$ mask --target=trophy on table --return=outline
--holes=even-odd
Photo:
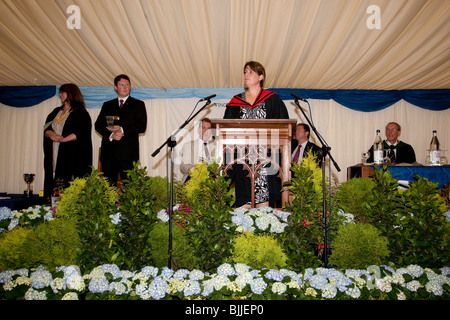
[[[35,176],[35,174],[29,173],[24,173],[23,176],[25,183],[27,183],[27,188],[24,192],[24,196],[26,197],[30,197],[33,196],[33,191],[31,185],[34,180]]]

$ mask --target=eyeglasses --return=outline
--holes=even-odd
[[[392,131],[393,132],[400,131],[396,128],[386,128],[386,130],[384,131],[388,132]]]

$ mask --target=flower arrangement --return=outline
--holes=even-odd
[[[95,300],[100,299],[123,300],[166,300],[178,298],[191,300],[255,299],[259,300],[274,299],[293,299],[320,300],[335,299],[358,300],[383,299],[396,300],[419,299],[450,299],[450,267],[434,270],[414,265],[396,269],[384,265],[379,267],[373,266],[366,270],[349,269],[345,270],[322,268],[308,268],[301,274],[288,269],[253,269],[244,264],[238,263],[233,265],[225,263],[218,267],[214,273],[206,273],[197,269],[192,270],[180,269],[175,271],[166,267],[160,268],[148,266],[136,271],[121,270],[116,264],[104,264],[84,273],[76,266],[62,266],[53,271],[49,271],[44,268],[9,270],[0,273],[0,297],[8,299],[43,300]]]
[[[81,214],[96,214],[86,221],[93,227],[104,226],[94,250],[85,256],[87,263],[70,261],[33,268],[42,262],[4,268],[9,270],[0,272],[0,299],[55,300],[78,299],[82,300],[105,299],[141,300],[186,299],[220,300],[227,299],[330,299],[359,300],[450,299],[449,263],[442,263],[449,256],[439,248],[448,242],[449,218],[448,209],[435,192],[435,186],[421,180],[407,192],[396,192],[395,181],[388,175],[378,175],[379,187],[373,189],[372,201],[366,204],[370,219],[379,214],[377,204],[384,214],[393,208],[391,229],[406,231],[410,234],[432,224],[435,248],[431,248],[425,242],[411,243],[401,232],[390,238],[383,225],[378,227],[393,245],[408,245],[407,249],[418,253],[405,257],[416,260],[391,261],[391,257],[383,259],[383,264],[367,267],[339,267],[321,268],[317,247],[321,244],[322,220],[314,167],[294,167],[295,175],[290,191],[297,193],[293,205],[283,211],[268,207],[248,210],[241,208],[233,210],[229,190],[229,184],[219,173],[219,166],[213,165],[203,166],[190,198],[185,194],[181,199],[187,206],[175,205],[173,223],[183,231],[183,240],[194,248],[191,252],[201,262],[178,266],[173,270],[156,264],[152,255],[154,238],[159,237],[157,226],[167,227],[168,213],[156,203],[154,189],[162,189],[147,176],[145,169],[135,168],[118,197],[115,189],[102,193],[104,182],[95,173],[82,184],[72,183],[72,202],[67,201],[71,193],[66,190],[56,215],[50,207],[38,206],[18,211],[0,207],[0,239],[9,254],[15,254],[4,240],[15,231],[21,231],[15,242],[27,237],[26,232],[72,215],[74,209]],[[288,263],[274,267],[233,260],[233,241],[250,233],[257,237],[268,236],[279,241]],[[344,225],[357,223],[358,216],[344,212],[345,207],[329,213],[333,223]],[[122,242],[130,243],[129,231],[135,228],[138,241],[128,248]],[[392,201],[380,203],[385,192],[390,192]],[[420,260],[429,252],[440,259]],[[81,191],[90,201],[82,201],[75,193]],[[81,236],[83,240],[90,239],[89,248],[93,249],[92,237]],[[415,234],[414,242],[426,233]],[[203,181],[202,174],[210,177]],[[336,254],[337,247],[332,248]]]
[[[29,209],[13,210],[7,207],[0,207],[0,234],[5,230],[10,231],[19,225],[24,226],[32,226],[37,225],[45,221],[50,221],[54,216],[54,210],[49,206],[45,206],[38,205],[27,208]]]

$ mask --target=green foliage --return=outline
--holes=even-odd
[[[369,223],[381,231],[383,236],[389,238],[389,248],[390,252],[389,261],[398,265],[411,264],[425,264],[431,267],[449,264],[449,258],[448,248],[449,242],[449,223],[446,219],[444,213],[447,209],[445,199],[441,196],[436,184],[418,176],[415,177],[416,181],[410,184],[409,188],[405,190],[398,189],[398,181],[392,177],[389,170],[385,166],[376,168],[373,179],[375,185],[361,200],[361,207],[365,208],[364,216]]]
[[[369,220],[366,216],[366,199],[371,196],[372,191],[376,185],[373,179],[367,178],[353,178],[341,184],[335,194],[334,197],[335,203],[334,201],[335,206],[339,207],[347,213],[352,213],[357,221],[365,223]]]
[[[318,166],[313,155],[309,152],[303,159],[301,165],[293,163],[291,169],[293,173],[293,177],[290,182],[285,184],[293,196],[292,205],[286,203],[286,211],[293,213],[288,221],[289,225],[286,228],[282,236],[285,251],[289,257],[292,268],[299,269],[317,266],[321,263],[317,256],[317,248],[323,242],[322,221],[323,204],[322,183],[322,171]]]
[[[381,230],[383,234],[389,238],[394,233],[394,227],[399,207],[398,186],[398,181],[392,177],[389,171],[385,165],[383,168],[376,166],[373,179],[376,184],[370,193],[369,193],[365,204],[366,210],[365,214],[368,222]]]
[[[129,268],[140,268],[147,265],[151,262],[148,241],[149,235],[156,220],[156,209],[154,204],[155,194],[155,188],[159,185],[156,180],[149,177],[147,171],[146,167],[141,168],[139,162],[135,162],[132,170],[127,171],[127,178],[123,180],[122,193],[119,198],[121,217],[121,223],[115,227],[119,233],[119,237],[116,241],[120,249],[120,255],[116,257],[118,265],[123,264]]]
[[[270,235],[256,235],[250,231],[237,236],[234,240],[233,250],[231,258],[233,262],[245,264],[255,269],[270,268],[275,269],[279,269],[286,266],[287,257],[277,240]]]
[[[411,184],[410,188],[399,193],[399,206],[400,210],[394,225],[394,229],[390,238],[391,249],[394,253],[392,257],[396,263],[401,265],[407,263],[422,264],[432,267],[445,265],[449,265],[449,240],[448,233],[449,223],[446,219],[444,213],[447,209],[445,201],[441,196],[437,188],[437,184],[416,176],[417,181]]]
[[[28,240],[33,233],[33,231],[29,228],[18,226],[11,231],[0,234],[0,268],[4,270],[26,268],[34,267],[36,262],[34,259],[36,257],[30,257],[28,247],[27,249]]]
[[[116,189],[110,186],[107,180],[99,175],[97,170],[93,169],[92,173],[88,176],[84,178],[77,178],[71,181],[69,187],[65,189],[57,206],[57,215],[64,217],[75,217],[80,220],[88,217],[85,212],[87,208],[94,210],[94,211],[90,213],[90,217],[94,217],[99,212],[104,212],[109,210],[117,202],[118,196]]]
[[[199,267],[199,257],[195,256],[192,248],[188,240],[185,228],[173,225],[172,230],[172,268],[177,269],[186,268],[184,269],[192,270]],[[149,235],[149,242],[151,258],[155,267],[162,268],[168,265],[169,251],[169,223],[156,223]]]
[[[231,206],[235,200],[229,187],[231,181],[227,180],[220,173],[218,164],[214,163],[208,165],[205,163],[200,163],[194,168],[191,174],[191,178],[185,185],[181,192],[181,197],[183,204],[188,206],[191,210],[189,215],[186,215],[185,222],[189,232],[189,238],[194,250],[195,255],[203,257],[203,270],[209,270],[219,265],[223,262],[230,256],[231,240],[233,238],[235,229],[231,224]]]
[[[77,226],[82,244],[80,249],[79,261],[82,266],[91,267],[103,263],[111,263],[115,261],[117,257],[117,242],[118,234],[116,228],[111,224],[110,217],[111,212],[116,206],[116,202],[118,198],[117,192],[115,187],[110,186],[107,180],[99,175],[98,171],[94,169],[90,175],[84,178],[78,178],[74,180],[61,196],[61,200],[58,204],[57,215],[65,217],[74,217],[77,221]]]
[[[337,234],[333,238],[331,242],[332,248],[332,253],[330,257],[329,262],[341,268],[356,269],[365,269],[372,265],[381,265],[389,254],[388,245],[388,239],[380,234],[382,233],[376,228],[369,224],[356,223],[339,226]]]
[[[28,248],[29,254],[36,257],[32,260],[39,262],[35,265],[45,265],[50,269],[65,265],[72,265],[77,263],[77,256],[81,243],[76,226],[76,222],[74,219],[66,218],[56,218],[38,225],[34,230],[33,236],[28,239]]]
[[[36,226],[17,226],[11,231],[2,233],[0,237],[0,269],[9,269],[30,268],[42,265],[52,268],[62,265],[69,265],[77,263],[77,252],[81,244],[76,227],[76,223],[73,219],[57,218],[46,222],[42,222]]]
[[[156,176],[154,177],[147,177],[150,181],[149,186],[149,193],[152,194],[151,198],[154,204],[154,211],[157,212],[162,209],[166,209],[168,205],[169,200],[168,196],[170,195],[168,193],[170,185],[166,178]],[[173,181],[174,187],[174,204],[178,203],[177,194],[177,190],[181,188],[181,182],[176,180]]]

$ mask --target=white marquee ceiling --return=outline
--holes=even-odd
[[[124,73],[131,75],[133,86],[145,88],[222,88],[242,86],[242,67],[246,60],[257,60],[265,65],[267,73],[266,87],[279,88],[336,89],[450,89],[450,0],[195,0],[0,0],[0,86],[57,85],[70,82],[83,86],[110,87],[115,74]],[[380,23],[380,29],[370,29],[371,23]],[[79,29],[68,29],[67,21],[76,27],[79,22]],[[71,11],[71,5],[76,5],[80,12]],[[367,10],[374,5],[380,12]]]

